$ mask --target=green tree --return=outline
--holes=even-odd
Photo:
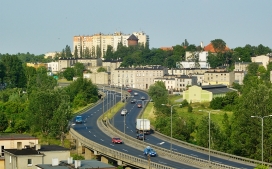
[[[75,47],[74,54],[74,58],[78,58],[78,50],[76,45]]]
[[[212,44],[214,48],[216,53],[221,52],[223,52],[224,51],[226,47],[226,43],[221,39],[215,39],[211,41]]]
[[[108,61],[115,59],[114,58],[113,47],[110,45],[108,45],[107,48],[106,53],[104,57],[105,60]]]
[[[6,130],[8,126],[9,125],[8,120],[5,114],[6,113],[0,112],[0,132],[2,132]]]
[[[248,74],[255,75],[255,77],[258,73],[258,71],[259,65],[257,63],[253,62],[254,63],[250,63],[247,67]]]
[[[84,67],[83,63],[78,62],[74,64],[74,68],[75,76],[79,77],[83,77],[83,72],[85,69],[85,65]]]
[[[101,58],[102,57],[101,48],[101,47],[97,45],[96,50],[96,58]]]
[[[72,55],[70,46],[66,45],[65,50],[65,57],[68,58],[72,58]]]
[[[84,51],[85,58],[91,58],[91,53],[89,48],[87,46],[86,49]]]
[[[6,69],[3,63],[1,61],[0,64],[0,79],[2,84],[4,81],[4,80],[6,73]]]
[[[74,69],[69,67],[63,72],[63,76],[69,81],[73,80],[73,78],[76,74]]]
[[[107,72],[107,70],[103,67],[99,67],[97,70],[97,72]]]
[[[253,169],[269,169],[269,167],[268,166],[260,165],[262,164],[258,165]]]

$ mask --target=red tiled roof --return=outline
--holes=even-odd
[[[208,45],[204,47],[204,51],[207,51],[212,53],[216,53],[216,52],[211,42],[209,45],[208,43]],[[224,51],[228,51],[231,49],[226,46],[224,50]]]
[[[173,47],[161,47],[159,48],[165,51],[173,50]]]

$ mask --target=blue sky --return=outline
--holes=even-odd
[[[117,0],[113,1],[107,0],[49,0],[45,1],[31,0],[24,1],[20,0],[0,1],[0,53],[4,53],[15,54],[19,52],[24,53],[29,52],[35,54],[43,54],[49,52],[60,51],[67,45],[72,46],[72,37],[78,35],[91,35],[100,32],[105,34],[112,33],[119,31],[129,34],[136,31],[143,31],[149,35],[150,39],[150,47],[155,48],[180,45],[186,38],[190,44],[200,45],[201,40],[206,46],[211,40],[218,39],[223,39],[230,48],[242,47],[248,44],[256,46],[260,44],[272,48],[272,24],[271,20],[272,16],[272,12],[271,8],[272,4],[272,0],[198,0],[136,0]]]

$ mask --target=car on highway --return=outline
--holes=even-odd
[[[76,116],[76,120],[75,118],[76,124],[82,124],[83,123],[82,116]]]
[[[138,103],[140,104],[137,104],[137,106],[138,108],[142,108],[142,104]]]
[[[134,96],[137,96],[139,94],[136,92],[134,92]]]
[[[132,99],[131,102],[132,103],[136,103],[136,99]]]
[[[145,100],[145,97],[143,96],[142,95],[141,100]]]
[[[126,90],[129,92],[132,92],[132,90],[130,89]]]
[[[146,138],[144,134],[141,133],[136,135],[136,139],[143,140],[144,139],[145,141]]]
[[[123,116],[127,114],[127,109],[123,109],[121,112],[122,117]]]
[[[144,155],[153,157],[157,156],[157,155],[156,151],[149,146],[147,146],[144,150]]]
[[[116,137],[112,138],[112,143],[117,144],[122,144],[123,142],[120,138]]]

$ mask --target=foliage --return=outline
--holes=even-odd
[[[216,53],[221,52],[223,52],[224,51],[226,47],[226,43],[221,39],[215,39],[211,41],[212,45],[214,48]]]
[[[75,76],[78,77],[83,77],[83,72],[85,68],[83,64],[83,63],[78,62],[74,64],[74,69],[73,67],[75,74]]]
[[[75,69],[74,69],[70,67],[66,68],[67,69],[63,72],[63,76],[69,81],[72,81],[74,76],[76,75]]]
[[[253,169],[270,169],[268,168],[270,167],[266,166],[260,164],[258,165]]]
[[[210,107],[213,109],[222,109],[223,108],[222,104],[223,100],[223,97],[216,97],[215,99],[214,97],[210,103]]]
[[[254,63],[250,63],[247,67],[248,74],[255,75],[259,74],[258,73],[259,65],[257,63],[253,62]]]
[[[73,157],[73,160],[85,160],[84,156],[83,156],[76,154],[71,154],[71,157]]]
[[[188,101],[185,99],[181,102],[182,106],[180,107],[185,107],[189,105]]]
[[[6,130],[8,126],[8,120],[5,114],[6,113],[0,112],[0,132],[2,132]]]
[[[188,105],[188,112],[192,112],[193,111],[193,107],[190,105]]]
[[[97,72],[107,72],[107,70],[103,67],[99,67],[97,70]]]

